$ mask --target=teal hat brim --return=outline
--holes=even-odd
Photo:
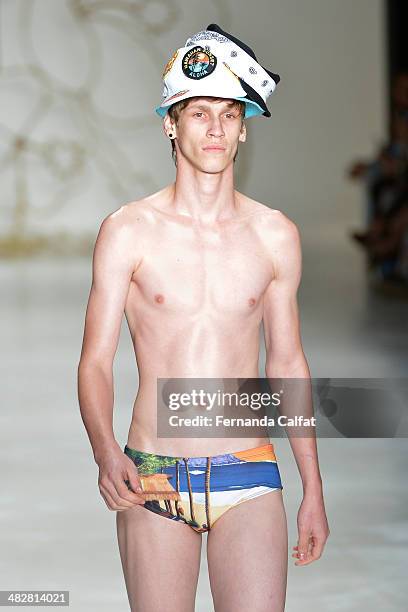
[[[244,97],[230,98],[235,99],[245,102],[245,113],[244,118],[247,118],[261,115],[265,112],[257,103]],[[161,117],[165,117],[166,114],[171,105],[164,107],[160,106],[156,107],[155,112]]]

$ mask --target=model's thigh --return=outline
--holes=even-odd
[[[210,583],[214,601],[215,612],[245,612],[252,610],[259,612],[282,612],[285,606],[288,554],[287,522],[281,489],[241,503],[225,512],[217,521],[209,533],[207,544],[207,553]]]
[[[187,525],[158,515],[138,505],[127,510],[116,513],[117,535],[127,591],[132,612],[156,612],[160,610],[177,610],[177,612],[193,612],[200,565],[202,537]]]

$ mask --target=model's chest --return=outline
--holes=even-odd
[[[249,233],[244,231],[237,231],[219,235],[212,233],[180,236],[180,240],[158,240],[148,249],[134,278],[134,282],[145,300],[165,310],[190,313],[205,309],[209,312],[243,313],[252,311],[259,305],[266,287],[272,279],[272,265],[261,245],[251,240]]]

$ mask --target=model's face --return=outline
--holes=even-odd
[[[205,172],[214,173],[221,172],[232,162],[237,150],[239,141],[245,141],[246,135],[245,125],[243,124],[239,108],[231,107],[232,100],[215,101],[210,97],[192,98],[186,107],[181,111],[177,126],[171,125],[167,131],[174,131],[177,139],[176,146],[178,146],[177,159],[179,165],[180,157],[184,157],[190,164]]]

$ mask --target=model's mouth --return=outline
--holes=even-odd
[[[202,150],[219,151],[224,151],[225,149],[225,147],[217,146],[207,146],[202,148],[204,149]]]

